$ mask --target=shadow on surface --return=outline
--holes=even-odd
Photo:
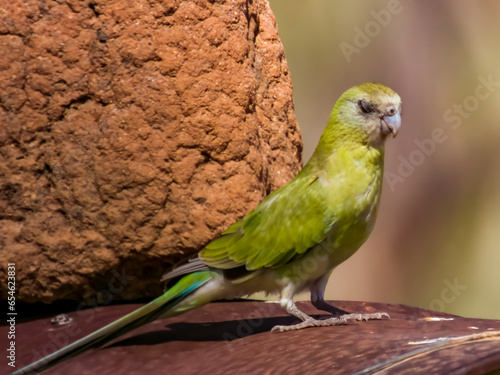
[[[270,333],[271,329],[277,325],[288,325],[299,322],[293,317],[280,316],[280,317],[234,320],[221,322],[205,323],[174,323],[166,325],[166,330],[149,332],[137,335],[115,343],[110,347],[117,346],[146,345],[154,345],[174,341],[198,341],[202,342],[207,341],[231,341],[240,339],[252,335],[266,332]]]

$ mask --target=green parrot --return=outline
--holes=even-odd
[[[389,135],[397,136],[401,123],[401,98],[391,89],[379,83],[363,83],[344,92],[335,104],[315,152],[309,161],[292,181],[267,196],[257,207],[211,242],[194,257],[175,267],[162,278],[172,286],[160,297],[120,319],[14,373],[20,375],[46,369],[64,360],[91,348],[96,348],[125,333],[156,319],[174,316],[216,300],[237,298],[260,292],[280,295],[280,304],[286,312],[300,319],[300,323],[288,326],[276,326],[272,330],[281,332],[309,327],[345,324],[350,319],[361,320],[389,318],[386,313],[352,314],[327,304],[324,300],[325,287],[333,269],[352,255],[366,239],[374,226],[383,182],[384,144]],[[330,312],[333,316],[329,319],[317,320],[300,311],[293,301],[294,295],[305,290],[310,290],[312,303],[317,309]]]

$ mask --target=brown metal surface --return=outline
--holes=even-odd
[[[246,301],[214,303],[177,317],[153,322],[131,332],[103,348],[82,354],[49,370],[47,374],[230,374],[236,373],[249,374],[333,374],[373,373],[392,374],[483,374],[500,368],[500,320],[471,319],[400,305],[354,302],[334,302],[335,306],[353,312],[371,312],[384,311],[392,315],[390,320],[355,322],[342,326],[313,328],[283,333],[269,333],[273,325],[293,323],[294,319],[287,316],[276,303]],[[57,347],[63,346],[95,330],[135,309],[141,305],[120,305],[69,313],[73,320],[70,325],[58,327],[50,324],[50,317],[18,324],[16,328],[17,369],[51,352]],[[309,314],[319,314],[308,302],[297,302],[298,307]],[[0,327],[0,336],[6,337],[7,327]],[[9,373],[3,365],[0,373]],[[388,367],[382,364],[391,361]]]

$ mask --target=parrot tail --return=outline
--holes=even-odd
[[[63,348],[31,364],[12,373],[11,375],[32,374],[47,370],[59,363],[90,349],[99,347],[124,334],[132,330],[158,318],[166,314],[188,296],[210,280],[211,280],[214,272],[208,271],[202,271],[188,274],[183,277],[171,288],[162,295],[144,306],[90,334]],[[192,308],[198,307],[197,303],[187,309],[181,310],[183,312]],[[172,315],[177,315],[174,311]]]

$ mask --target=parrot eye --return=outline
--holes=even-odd
[[[368,114],[366,113],[370,113],[374,111],[374,106],[370,103],[366,101],[362,100],[358,100],[358,105],[363,113]]]

